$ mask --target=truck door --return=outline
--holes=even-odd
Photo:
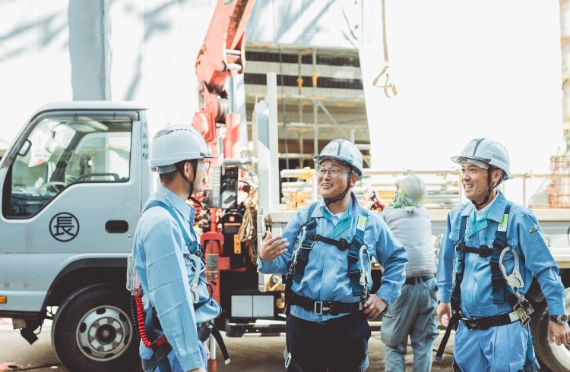
[[[7,304],[0,306],[0,310],[11,310],[37,312],[41,310],[47,290],[57,274],[68,264],[77,259],[124,257],[132,250],[132,241],[140,209],[140,148],[136,144],[141,135],[139,111],[78,111],[44,112],[37,116],[22,134],[16,146],[7,154],[0,173],[2,185],[2,215],[0,219],[0,277],[2,284],[2,293],[8,296]]]

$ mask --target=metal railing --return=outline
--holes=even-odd
[[[358,199],[365,198],[373,191],[387,203],[392,201],[396,190],[395,181],[408,175],[416,175],[422,177],[428,188],[428,196],[425,205],[427,209],[450,209],[464,201],[460,170],[455,169],[445,170],[423,170],[419,171],[411,170],[387,171],[382,170],[364,169],[363,179],[356,184],[353,190]],[[282,182],[282,194],[281,203],[285,204],[287,209],[296,209],[317,199],[319,195],[313,168],[305,168],[303,169],[290,169],[280,171],[281,178],[296,179],[296,181],[288,182]],[[512,174],[510,179],[522,179],[522,204],[528,207],[528,180],[535,179],[551,180],[552,174],[527,172]],[[504,193],[508,192],[504,184],[500,187]]]

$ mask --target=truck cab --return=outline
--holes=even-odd
[[[126,265],[141,206],[150,195],[152,178],[146,160],[148,156],[148,129],[145,107],[134,103],[92,102],[49,103],[32,115],[0,162],[1,211],[0,226],[0,270],[2,281],[0,292],[0,317],[13,318],[14,325],[31,344],[37,338],[34,333],[46,318],[53,318],[52,339],[54,348],[62,363],[70,370],[90,370],[124,371],[138,363],[138,338],[131,321],[129,295],[125,288]],[[53,306],[60,307],[54,316],[49,310]]]

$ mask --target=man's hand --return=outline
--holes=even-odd
[[[375,294],[372,294],[364,304],[364,309],[363,313],[368,318],[366,319],[371,320],[375,318],[379,315],[387,308],[387,304],[382,298]]]
[[[550,320],[550,339],[551,343],[557,342],[555,343],[558,345],[570,344],[570,328],[568,324],[569,323],[561,324]]]
[[[447,327],[449,323],[451,316],[451,307],[449,303],[441,302],[440,302],[437,309],[437,312],[439,323],[445,327]]]
[[[261,249],[259,253],[259,257],[264,261],[269,262],[282,255],[287,252],[287,248],[289,245],[288,240],[279,235],[272,239],[272,235],[270,231],[262,242]]]

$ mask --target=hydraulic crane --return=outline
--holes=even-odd
[[[219,0],[217,4],[206,35],[196,61],[196,73],[198,80],[199,111],[194,115],[193,126],[201,132],[213,153],[218,155],[217,164],[211,169],[209,183],[209,198],[204,198],[212,208],[205,214],[201,224],[204,232],[199,239],[205,248],[206,277],[212,288],[213,298],[221,304],[220,277],[220,270],[232,270],[232,259],[237,257],[226,253],[241,253],[241,242],[235,238],[243,217],[237,211],[238,168],[224,166],[224,159],[240,158],[239,137],[240,117],[233,104],[234,90],[233,77],[244,72],[245,62],[245,28],[256,0]],[[211,345],[211,357],[209,363],[209,370],[216,371],[215,345]],[[226,202],[222,202],[222,188],[232,189],[228,196],[223,197]],[[222,207],[224,212],[223,222],[219,215],[220,210],[214,207]],[[233,271],[246,271],[245,267],[237,267]],[[223,223],[223,230],[219,232],[218,223]],[[224,253],[224,242],[230,252]],[[228,79],[230,84],[226,91]]]

